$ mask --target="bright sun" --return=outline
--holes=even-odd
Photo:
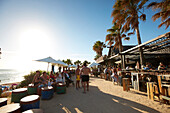
[[[21,31],[20,38],[20,48],[22,52],[31,53],[40,53],[44,52],[44,50],[48,49],[48,45],[50,44],[50,36],[49,38],[48,33],[45,33],[47,32],[41,29],[31,28],[33,29],[28,29],[23,31],[22,33]]]
[[[20,34],[19,38],[20,46],[20,54],[18,58],[18,59],[20,62],[20,64],[18,64],[18,67],[22,67],[21,66],[26,64],[31,65],[32,60],[35,60],[35,58],[41,58],[49,56],[50,52],[50,37],[49,33],[45,30],[44,29],[36,28],[35,27],[33,28],[27,29],[23,29]]]

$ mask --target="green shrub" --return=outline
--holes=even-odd
[[[30,74],[24,76],[24,80],[22,81],[21,82],[20,87],[28,86],[28,84],[32,83],[32,81],[36,73],[37,72],[30,72]],[[40,70],[40,75],[45,71]],[[49,74],[48,72],[47,74]]]

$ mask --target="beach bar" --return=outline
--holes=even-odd
[[[102,65],[106,65],[108,66],[115,65],[119,63],[121,64],[121,71],[118,72],[121,79],[118,82],[122,83],[123,79],[123,78],[130,77],[130,87],[135,89],[136,90],[141,91],[148,92],[148,98],[154,100],[154,96],[159,96],[162,100],[167,101],[163,103],[168,103],[170,95],[170,80],[168,79],[167,79],[170,74],[170,32],[166,33],[146,42],[136,46],[127,49],[123,49],[125,50],[121,52],[116,52],[116,50],[112,48],[110,48],[108,55],[105,59],[101,58],[97,59],[96,62]],[[144,64],[141,65],[139,62],[140,61],[140,57],[139,48],[142,48],[143,52],[144,60]],[[162,70],[158,69],[160,62],[164,64],[166,68]],[[152,66],[149,69],[145,69],[146,65]],[[123,84],[119,84],[124,86],[124,90],[128,88]],[[159,79],[159,76],[161,76],[161,79]],[[165,74],[167,76],[164,78]],[[164,81],[160,83],[161,82],[159,80]]]

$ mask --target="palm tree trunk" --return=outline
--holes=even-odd
[[[118,38],[119,42],[119,53],[122,52],[122,41],[120,35],[120,33]],[[123,59],[121,54],[121,64],[122,70],[124,66],[125,67],[124,65],[123,67]]]
[[[143,64],[143,59],[144,59],[142,47],[139,48],[140,60],[140,69]],[[140,35],[139,28],[138,25],[135,29],[137,34],[138,45],[142,44],[141,43],[141,39]]]

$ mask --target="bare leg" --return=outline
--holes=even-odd
[[[81,79],[81,84],[83,88],[83,83]]]
[[[89,91],[89,81],[85,82],[87,83],[87,91]]]
[[[79,86],[76,87],[80,88],[80,81],[77,81],[77,85]]]
[[[76,90],[78,87],[78,81],[76,81]]]
[[[83,82],[84,92],[85,94],[86,90],[86,82]]]

